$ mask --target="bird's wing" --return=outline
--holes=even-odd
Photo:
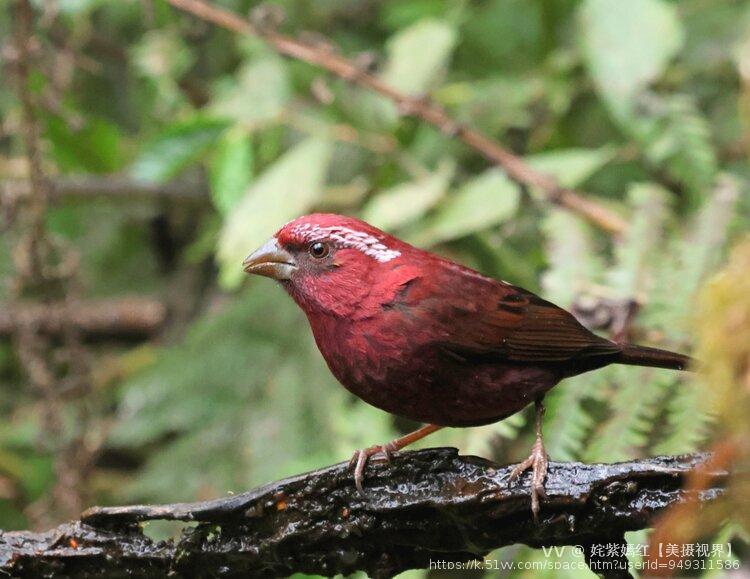
[[[612,355],[620,351],[619,345],[594,334],[579,323],[572,314],[524,289],[479,276],[470,270],[457,269],[452,264],[443,276],[439,295],[423,296],[420,305],[433,319],[441,322],[441,345],[448,353],[466,358],[523,362],[563,362]]]

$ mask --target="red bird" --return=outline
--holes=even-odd
[[[548,466],[541,428],[543,395],[563,379],[615,363],[685,370],[691,358],[659,349],[613,343],[588,331],[570,313],[524,289],[494,279],[406,243],[358,219],[332,214],[311,214],[289,222],[242,263],[246,272],[277,279],[306,314],[317,344],[334,376],[351,392],[375,407],[428,425],[393,441],[355,452],[352,462],[356,485],[361,493],[364,468],[369,457],[380,452],[389,460],[391,453],[441,428],[478,426],[496,422],[518,412],[533,401],[536,406],[536,441],[529,458],[517,466],[510,477],[511,482],[531,467],[532,509],[536,518]]]

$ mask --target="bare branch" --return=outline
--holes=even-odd
[[[72,199],[88,199],[94,197],[120,198],[129,202],[135,199],[168,199],[174,201],[201,202],[210,198],[207,184],[199,178],[184,178],[161,184],[143,182],[124,175],[81,175],[79,176],[60,176],[50,179],[50,185],[55,198]],[[30,190],[29,182],[8,180],[0,184],[0,197],[11,202],[28,197]]]
[[[73,326],[84,337],[107,337],[130,338],[149,336],[160,330],[166,320],[166,308],[161,302],[151,298],[134,296],[126,298],[78,301],[71,305],[60,303],[43,304],[17,302],[13,304],[0,304],[0,334],[11,334],[21,327],[29,328],[40,334],[61,335],[69,326]]]
[[[17,577],[38,577],[52,571],[60,575],[86,576],[179,577],[277,577],[299,572],[329,575],[363,570],[376,577],[391,576],[406,569],[428,567],[431,561],[469,561],[505,545],[523,543],[537,548],[550,545],[581,545],[586,549],[595,544],[624,542],[623,532],[648,527],[657,513],[690,497],[681,487],[686,473],[707,459],[706,455],[661,457],[617,464],[550,463],[546,499],[538,525],[531,517],[526,476],[520,484],[508,489],[509,466],[500,466],[477,457],[459,456],[455,449],[440,448],[404,453],[389,465],[378,461],[369,466],[365,498],[356,491],[348,466],[344,463],[276,482],[249,492],[207,502],[89,509],[80,520],[46,533],[12,532],[0,533],[0,570]],[[144,536],[138,523],[154,519],[198,522],[197,527],[185,529],[177,541],[156,544]],[[694,498],[707,503],[721,496],[726,472],[713,472],[711,486]],[[592,566],[601,563],[589,549],[587,558]]]
[[[523,160],[480,132],[459,123],[449,116],[443,108],[428,100],[403,94],[379,78],[338,53],[329,46],[322,46],[318,43],[308,43],[279,33],[272,27],[259,27],[234,13],[198,0],[168,0],[173,6],[227,29],[243,34],[253,35],[261,38],[281,54],[322,68],[336,76],[376,92],[392,101],[402,114],[419,118],[449,136],[454,136],[506,171],[509,176],[520,183],[538,188],[543,191],[549,201],[576,213],[610,233],[621,234],[627,229],[627,223],[619,216],[597,202],[579,192],[561,186],[552,178],[535,170]]]

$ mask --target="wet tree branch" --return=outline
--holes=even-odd
[[[331,45],[310,43],[278,33],[272,25],[266,26],[261,23],[253,23],[231,12],[200,0],[167,0],[174,6],[221,27],[240,33],[259,37],[280,54],[317,66],[342,79],[380,94],[393,102],[401,114],[418,118],[435,127],[448,136],[457,138],[493,163],[502,167],[509,176],[520,183],[540,189],[549,201],[576,213],[608,232],[616,234],[624,233],[628,225],[622,218],[599,203],[579,192],[562,186],[549,176],[534,169],[522,159],[479,131],[461,124],[451,118],[443,108],[427,99],[403,94],[376,76],[368,73],[354,62],[336,52]]]
[[[547,484],[548,500],[544,503],[538,525],[530,518],[528,479],[509,489],[507,481],[511,469],[476,457],[458,455],[456,449],[442,448],[405,453],[390,465],[375,462],[367,468],[367,497],[358,495],[346,463],[279,481],[246,493],[200,503],[88,509],[79,520],[45,533],[17,532],[0,533],[0,571],[16,577],[37,577],[52,572],[71,577],[95,576],[162,577],[169,571],[176,577],[278,577],[300,572],[328,575],[364,570],[372,576],[386,577],[411,568],[425,568],[440,561],[467,561],[480,558],[498,547],[519,543],[537,547],[556,545],[583,545],[592,568],[603,562],[593,555],[592,545],[624,542],[624,532],[649,527],[656,514],[669,506],[689,499],[710,502],[722,495],[726,472],[711,473],[712,483],[704,491],[690,493],[682,489],[684,475],[708,458],[704,455],[661,457],[617,464],[551,463]],[[194,522],[177,540],[157,543],[144,536],[139,522],[158,519]],[[621,577],[628,573],[616,568],[604,573]],[[608,562],[623,565],[622,557]]]

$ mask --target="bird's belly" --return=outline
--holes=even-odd
[[[516,413],[557,384],[561,378],[560,373],[553,368],[525,366],[497,363],[468,366],[456,365],[442,367],[439,372],[431,370],[430,365],[418,362],[404,365],[396,364],[390,365],[382,359],[376,371],[360,367],[353,370],[351,360],[337,368],[330,366],[339,381],[350,391],[368,403],[385,411],[417,421],[455,427],[472,426],[491,423]]]

